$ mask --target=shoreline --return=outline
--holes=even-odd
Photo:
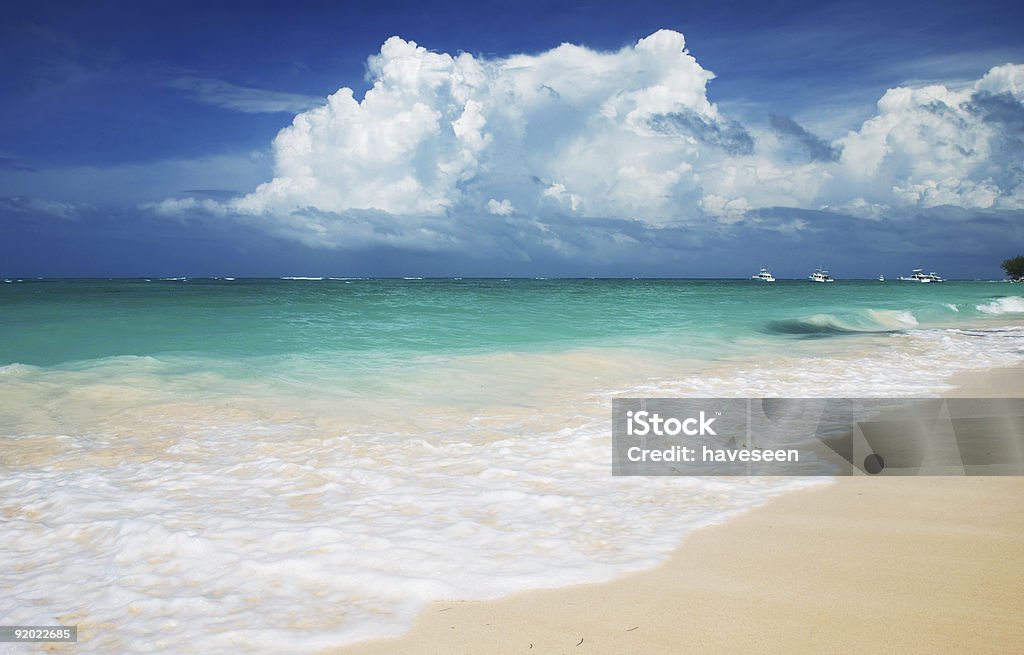
[[[1024,601],[1024,568],[1018,560],[1024,549],[1024,477],[847,477],[775,498],[723,523],[696,530],[660,566],[607,582],[546,590],[532,590],[491,601],[436,601],[423,608],[409,632],[399,637],[360,642],[320,652],[359,655],[382,653],[511,653],[734,652],[746,649],[759,652],[938,652],[950,649],[997,653],[1024,650],[1024,625],[1016,618]],[[944,397],[1024,397],[1024,366],[957,373]]]

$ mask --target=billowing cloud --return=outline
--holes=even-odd
[[[488,213],[490,199],[505,199],[521,213],[569,212],[585,216],[631,216],[654,222],[669,221],[678,202],[699,200],[693,164],[750,151],[752,139],[738,123],[724,119],[705,93],[711,75],[686,52],[683,35],[664,29],[621,51],[606,54],[568,43],[545,53],[492,60],[430,52],[414,43],[393,36],[368,63],[373,85],[360,102],[347,87],[330,96],[325,105],[299,115],[275,140],[276,177],[234,204],[242,213],[287,212],[308,208],[334,212],[356,209],[374,209],[396,214],[437,215],[454,211]]]
[[[878,101],[878,114],[838,141],[844,150],[827,191],[831,201],[857,200],[887,208],[928,208],[947,205],[971,209],[1019,209],[1024,206],[1019,144],[1022,136],[1020,121],[1024,83],[1024,66],[1008,64],[994,68],[970,88],[955,91],[943,85],[891,89]]]
[[[608,218],[650,228],[726,226],[760,220],[766,209],[779,208],[837,212],[862,218],[898,220],[942,205],[991,212],[1024,208],[1020,151],[1024,130],[1024,65],[1001,65],[967,88],[938,85],[894,88],[883,94],[875,116],[833,143],[825,141],[791,119],[778,116],[747,126],[725,115],[707,95],[713,76],[686,49],[683,34],[663,29],[621,50],[606,53],[567,43],[544,53],[492,59],[434,52],[398,37],[389,38],[367,65],[372,86],[360,100],[350,88],[342,88],[317,107],[300,113],[273,141],[274,177],[249,193],[226,201],[212,197],[168,200],[153,207],[164,213],[196,211],[245,217],[276,232],[329,247],[347,247],[376,242],[436,249],[486,241],[482,233],[522,234],[558,250],[567,244],[565,219],[584,225]],[[791,232],[807,229],[811,220],[785,222]]]

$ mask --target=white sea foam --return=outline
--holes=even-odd
[[[644,479],[610,477],[606,398],[580,395],[581,384],[555,378],[538,396],[477,393],[482,380],[502,381],[506,392],[567,370],[589,381],[615,357],[583,353],[530,357],[502,354],[444,363],[395,377],[409,391],[395,400],[315,398],[304,385],[286,386],[278,380],[228,381],[191,363],[144,357],[119,357],[53,370],[13,365],[0,412],[6,450],[0,482],[0,515],[5,516],[3,576],[15,584],[0,593],[0,610],[8,623],[80,625],[79,652],[303,652],[404,631],[425,603],[440,598],[492,598],[520,590],[600,581],[657,564],[693,529],[722,520],[782,492],[816,483],[807,479]],[[429,382],[445,378],[444,391]]]
[[[1024,298],[1017,296],[1010,296],[998,298],[988,303],[976,305],[976,309],[983,313],[993,315],[999,315],[1024,312]]]
[[[72,623],[80,625],[79,652],[303,652],[405,630],[425,602],[441,598],[493,598],[518,590],[599,581],[658,563],[689,530],[722,520],[779,492],[814,483],[808,480],[611,479],[605,421],[578,420],[569,428],[562,416],[545,430],[526,412],[503,417],[447,415],[466,431],[449,430],[446,437],[414,438],[381,428],[376,435],[326,434],[301,426],[254,421],[237,424],[176,420],[155,440],[78,435],[59,438],[23,437],[14,446],[30,453],[18,471],[5,471],[0,487],[5,518],[5,575],[16,582],[17,593],[0,597],[5,620],[11,623]]]
[[[874,338],[863,342],[863,349],[834,350],[824,344],[817,355],[791,357],[775,356],[756,363],[742,363],[722,368],[720,372],[653,382],[642,389],[646,396],[665,396],[686,395],[700,397],[732,396],[737,397],[859,397],[932,396],[951,388],[948,378],[963,371],[993,368],[1024,363],[1024,327],[1011,327],[996,329],[969,330],[959,329],[914,329],[887,335],[883,343]]]
[[[283,280],[304,281],[321,281],[325,279],[322,277],[292,276],[284,276],[279,279]]]
[[[661,562],[687,532],[755,506],[772,495],[821,481],[766,478],[614,478],[609,475],[608,395],[875,396],[933,394],[953,372],[1024,361],[1024,328],[990,330],[913,330],[866,337],[812,340],[787,355],[704,364],[699,370],[678,361],[653,364],[622,351],[597,350],[545,355],[498,354],[439,360],[412,372],[396,373],[387,394],[359,388],[332,392],[328,368],[300,360],[295,369],[310,368],[310,382],[226,378],[190,361],[125,356],[56,370],[14,364],[0,369],[6,380],[0,419],[5,434],[0,491],[0,515],[5,517],[0,608],[6,623],[79,624],[78,652],[305,652],[405,630],[427,601],[444,598],[491,598],[519,590],[605,580]]]
[[[0,366],[0,375],[11,376],[28,373],[36,369],[32,366],[18,363],[12,363],[4,366]]]

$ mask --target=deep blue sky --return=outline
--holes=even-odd
[[[777,116],[791,117],[827,142],[840,137],[872,115],[876,101],[887,88],[940,81],[952,85],[975,81],[997,64],[1024,63],[1024,10],[1015,2],[597,2],[379,3],[369,2],[45,2],[3,4],[0,23],[0,276],[371,274],[470,274],[743,276],[782,252],[773,265],[778,275],[803,275],[822,258],[849,276],[899,273],[918,264],[962,277],[998,277],[997,261],[1024,249],[1018,238],[1019,212],[981,213],[947,210],[920,219],[943,227],[935,232],[876,222],[861,230],[825,216],[816,235],[767,235],[754,229],[731,232],[713,248],[688,249],[686,238],[624,224],[620,230],[659,243],[657,257],[632,249],[602,260],[537,253],[528,260],[461,253],[418,252],[415,247],[314,248],[230,219],[157,216],[144,205],[176,196],[223,198],[247,193],[272,176],[271,142],[295,112],[244,109],[238,89],[286,94],[268,100],[323,98],[345,85],[354,88],[357,100],[367,88],[366,59],[394,34],[436,51],[495,58],[546,51],[565,41],[613,52],[665,27],[681,32],[698,63],[717,74],[707,94],[729,117],[755,129]],[[850,242],[877,246],[871,254],[848,252]],[[907,239],[904,250],[892,252],[893,239]],[[794,261],[796,253],[809,251],[806,260]]]

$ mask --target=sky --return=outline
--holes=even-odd
[[[999,278],[1001,261],[1024,250],[1024,9],[1012,2],[639,2],[340,3],[192,2],[3,3],[0,24],[0,276],[23,277],[359,275],[747,277],[765,265],[779,277],[803,277],[822,264],[839,277],[896,276],[919,266],[955,278]]]

